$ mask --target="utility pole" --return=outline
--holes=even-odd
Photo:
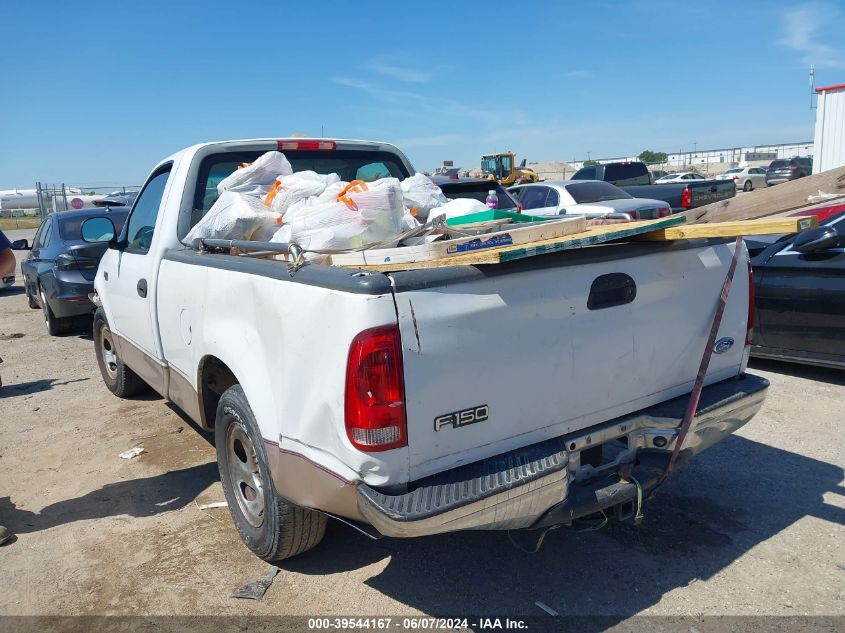
[[[814,109],[813,96],[814,96],[815,88],[814,84],[815,74],[814,64],[809,64],[809,73],[810,95],[810,109]]]

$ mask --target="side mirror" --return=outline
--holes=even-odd
[[[112,242],[115,238],[116,232],[113,222],[109,218],[103,217],[94,217],[86,219],[82,224],[81,229],[81,234],[83,241],[90,243]]]
[[[11,250],[29,250],[31,248],[27,239],[21,239],[11,242]]]
[[[813,229],[801,233],[793,240],[792,249],[800,253],[807,254],[836,247],[840,238],[839,233],[832,227],[826,226]]]

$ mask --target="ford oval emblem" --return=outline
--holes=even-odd
[[[714,345],[714,352],[717,354],[722,354],[726,352],[734,345],[735,341],[732,337],[725,337],[718,340]]]

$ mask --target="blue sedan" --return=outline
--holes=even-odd
[[[71,329],[77,317],[93,313],[94,306],[87,296],[93,291],[93,284],[99,262],[107,247],[108,243],[87,243],[81,237],[81,225],[85,220],[95,217],[108,217],[119,232],[129,212],[126,208],[111,209],[107,207],[52,213],[45,218],[35,236],[29,256],[21,264],[25,288],[30,308],[42,310],[48,331],[52,335],[66,333]]]

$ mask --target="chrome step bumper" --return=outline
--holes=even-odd
[[[358,508],[362,516],[384,536],[409,537],[472,529],[495,530],[528,528],[570,522],[576,518],[629,503],[637,494],[637,485],[618,479],[609,485],[607,475],[626,468],[634,473],[644,494],[654,487],[659,473],[668,462],[688,399],[686,395],[569,435],[525,447],[441,473],[413,483],[411,491],[400,494],[387,494],[362,483],[356,489]],[[769,382],[763,378],[746,374],[704,388],[697,412],[678,460],[678,465],[732,433],[751,419],[761,407]],[[625,446],[614,461],[595,468],[580,465],[581,451],[623,437]]]

